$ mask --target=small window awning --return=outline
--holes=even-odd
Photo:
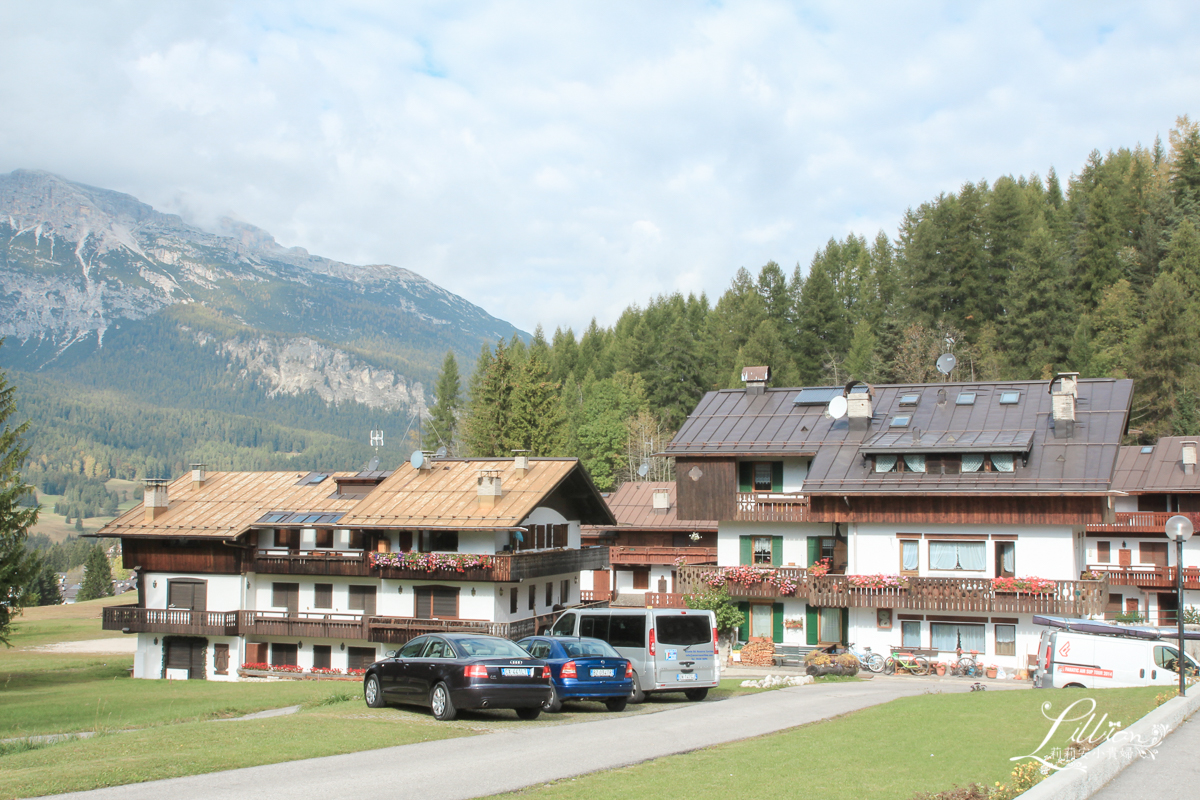
[[[1027,453],[1033,444],[1034,430],[959,432],[948,432],[934,438],[926,432],[918,443],[914,443],[911,431],[884,431],[859,448],[860,455],[919,453],[931,454],[938,453],[950,454],[975,452],[982,453]]]

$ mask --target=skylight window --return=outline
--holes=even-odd
[[[899,399],[899,404],[901,407],[908,406],[913,407],[917,405],[921,396],[916,393],[903,394]]]
[[[977,392],[962,392],[958,394],[956,401],[956,405],[974,405],[977,396]]]
[[[899,415],[893,417],[889,423],[889,427],[907,427],[910,423],[911,417],[908,415]]]
[[[1005,391],[1000,393],[999,404],[1018,404],[1020,397],[1020,391]]]
[[[1153,452],[1153,446],[1143,446],[1140,451],[1143,454],[1149,454]]]

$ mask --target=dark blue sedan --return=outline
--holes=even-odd
[[[551,668],[551,687],[554,693],[542,705],[543,710],[558,713],[564,700],[592,700],[604,702],[609,711],[623,711],[633,690],[633,671],[631,663],[620,655],[611,645],[599,639],[582,637],[556,637],[536,636],[521,640],[519,644],[535,658],[545,662]]]

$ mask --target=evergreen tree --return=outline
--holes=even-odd
[[[877,340],[869,320],[863,318],[855,326],[849,352],[844,365],[848,380],[858,380],[870,383],[882,382],[884,365],[877,352]]]
[[[564,332],[557,327],[552,340],[552,348],[553,358],[551,364],[551,379],[558,382],[564,382],[569,375],[575,372],[579,355],[577,342],[573,331],[570,327]]]
[[[675,321],[667,332],[653,372],[646,377],[647,391],[653,406],[670,428],[678,430],[703,394],[701,357],[696,339],[685,318],[681,317]]]
[[[796,364],[799,382],[804,385],[821,384],[825,377],[825,364],[834,358],[843,359],[849,346],[849,332],[846,318],[831,281],[820,262],[814,264],[805,281],[800,300],[798,341],[797,345]]]
[[[1122,279],[1105,291],[1096,310],[1079,324],[1086,327],[1090,334],[1087,344],[1088,358],[1086,362],[1075,360],[1075,364],[1084,377],[1108,377],[1123,378],[1131,375],[1134,358],[1133,338],[1140,325],[1140,303],[1129,282]],[[1073,360],[1081,353],[1078,344],[1073,354]]]
[[[22,479],[21,470],[30,452],[22,441],[30,423],[13,424],[12,416],[16,410],[15,387],[8,383],[7,376],[0,370],[0,484],[0,642],[8,645],[12,619],[26,603],[26,590],[39,567],[39,559],[25,547],[29,529],[37,520],[39,508],[20,504],[30,489]]]
[[[590,373],[583,386],[582,422],[578,428],[579,458],[598,487],[603,491],[614,490],[628,470],[626,453],[629,421],[647,408],[644,382],[639,376],[618,372],[608,379],[599,379]]]
[[[1179,284],[1171,273],[1163,272],[1155,282],[1146,298],[1146,315],[1144,323],[1138,331],[1135,346],[1138,357],[1132,369],[1141,388],[1142,404],[1135,412],[1133,422],[1153,437],[1169,432],[1177,398],[1187,386],[1186,382],[1194,371],[1197,359],[1197,348],[1193,323],[1188,314],[1189,305]]]
[[[27,590],[28,598],[28,605],[44,606],[61,604],[64,602],[58,575],[47,559],[39,555],[36,559],[37,563],[35,575]]]
[[[102,545],[97,543],[92,550],[85,567],[82,585],[76,598],[77,602],[96,599],[113,595],[111,566]]]
[[[729,383],[733,385],[741,385],[741,372],[747,366],[768,365],[772,370],[771,383],[775,386],[795,386],[797,380],[792,362],[773,321],[769,318],[762,320],[758,328],[742,348],[738,351],[734,372],[730,377]]]
[[[468,454],[475,457],[509,457],[509,428],[513,411],[513,399],[516,377],[503,340],[498,340],[494,351],[488,352],[486,345],[471,381],[472,385],[467,415],[462,424],[462,442]]]
[[[1163,270],[1171,272],[1182,287],[1189,300],[1200,301],[1200,234],[1190,218],[1184,218],[1179,223],[1172,235],[1162,263]]]
[[[729,288],[718,301],[708,319],[707,331],[716,363],[727,371],[736,359],[737,354],[767,315],[763,297],[750,274],[745,268],[739,268]],[[721,388],[733,388],[738,384],[729,382],[728,371],[714,376]]]
[[[1195,436],[1200,435],[1200,411],[1198,407],[1197,394],[1190,388],[1183,388],[1179,393],[1176,403],[1171,425],[1171,433],[1176,436]]]
[[[512,396],[512,415],[504,435],[509,450],[523,450],[534,456],[562,456],[565,442],[563,412],[560,392],[561,385],[550,380],[549,368],[539,355],[531,352],[516,374]]]
[[[435,389],[436,398],[427,423],[428,431],[424,445],[426,450],[437,450],[439,446],[444,446],[453,453],[456,449],[456,438],[461,401],[461,383],[456,359],[452,351],[447,351]]]
[[[1040,379],[1048,370],[1052,372],[1063,367],[1069,353],[1074,313],[1065,264],[1047,229],[1039,225],[1018,253],[1014,254],[1015,269],[1010,275],[1006,292],[1008,296],[1008,311],[1000,329],[1000,343],[1006,355],[1012,377],[1018,379]]]

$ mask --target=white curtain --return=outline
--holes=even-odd
[[[823,608],[819,610],[819,640],[822,642],[840,642],[842,629],[841,624],[841,609],[837,608]]]
[[[914,571],[918,570],[918,560],[919,546],[917,541],[901,541],[902,555],[902,568],[907,571]]]
[[[929,542],[929,569],[934,570],[951,570],[984,571],[986,567],[986,551],[984,542],[935,542]]]
[[[1004,544],[1001,546],[1002,556],[1002,570],[1010,574],[1015,574],[1015,544]]]
[[[977,472],[982,468],[984,457],[982,454],[964,454],[961,459],[961,471],[965,473],[972,472]]]
[[[975,571],[984,571],[986,567],[986,544],[982,542],[972,542],[968,543],[958,543],[958,557],[960,568],[964,570]]]
[[[955,543],[930,541],[929,546],[929,569],[934,570],[953,570],[958,568],[957,547]]]
[[[878,455],[875,459],[875,472],[880,473],[884,473],[892,471],[895,467],[897,460],[897,456],[893,455]]]
[[[925,464],[925,454],[905,454],[904,459],[908,471],[918,473],[923,473],[926,471]]]
[[[921,648],[921,627],[922,623],[917,621],[902,621],[902,647],[907,648]]]
[[[1005,454],[991,454],[992,465],[996,471],[1008,473],[1014,472],[1014,456],[1010,453]]]
[[[964,652],[975,650],[981,653],[985,652],[985,625],[931,623],[931,636],[933,649],[944,652],[954,652],[960,645]]]

